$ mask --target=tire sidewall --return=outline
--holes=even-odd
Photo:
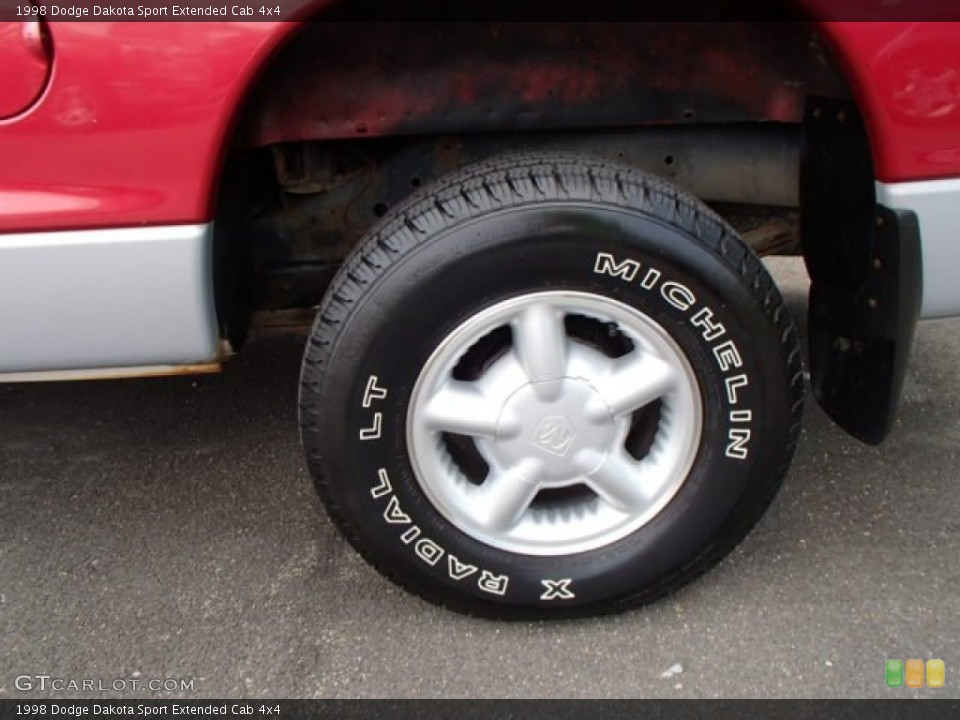
[[[318,388],[324,406],[313,436],[303,439],[335,450],[316,454],[322,466],[315,468],[350,518],[366,518],[352,529],[393,576],[434,599],[455,598],[459,607],[502,605],[563,613],[635,600],[638,594],[652,594],[689,568],[723,538],[726,526],[753,489],[779,470],[790,421],[780,337],[739,273],[694,237],[675,226],[636,210],[588,202],[546,202],[494,212],[431,232],[372,284],[353,307]],[[508,553],[478,542],[455,527],[433,508],[420,486],[408,456],[406,434],[409,400],[424,364],[443,339],[472,315],[510,297],[547,290],[568,290],[595,294],[634,307],[662,327],[683,350],[696,374],[703,403],[703,428],[698,455],[684,484],[657,517],[627,537],[597,550],[555,558]]]

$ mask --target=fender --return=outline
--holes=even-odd
[[[211,221],[219,174],[238,114],[256,80],[279,47],[301,27],[301,22],[52,22],[53,65],[46,92],[29,111],[0,122],[0,233],[202,223]],[[331,0],[298,0],[295,18],[325,7]]]
[[[6,338],[0,353],[0,381],[25,381],[215,372],[231,348],[221,339],[215,298],[212,219],[218,181],[239,109],[271,55],[301,27],[298,22],[255,23],[51,22],[53,64],[44,93],[28,110],[0,122],[0,333]],[[299,3],[304,14],[327,3],[317,0]]]
[[[237,120],[252,90],[279,48],[302,28],[302,22],[53,23],[54,62],[46,92],[31,110],[0,122],[0,144],[5,158],[0,170],[0,233],[209,222],[212,218],[219,174]],[[938,52],[953,46],[952,30],[935,23],[856,23],[827,21],[816,23],[839,58],[856,95],[869,135],[877,180],[890,182],[960,176],[960,148],[957,144],[957,107],[926,107],[923,97],[938,81]],[[858,7],[857,0],[845,0],[825,5],[818,0],[802,0],[801,4],[822,17],[842,17],[846,7]],[[298,0],[293,18],[314,17],[327,7],[332,0]]]

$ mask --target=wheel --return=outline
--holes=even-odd
[[[576,156],[537,154],[505,157],[466,168],[417,193],[382,219],[347,259],[318,312],[304,358],[300,395],[301,434],[310,470],[330,515],[355,548],[384,575],[429,600],[468,613],[504,618],[552,617],[598,614],[637,605],[677,588],[714,564],[746,534],[773,498],[789,464],[798,434],[802,403],[802,376],[796,331],[772,280],[756,256],[713,211],[679,189],[630,168]]]

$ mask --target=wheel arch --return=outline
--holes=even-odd
[[[805,95],[848,95],[840,68],[820,41],[818,28],[809,23],[626,23],[512,22],[441,23],[342,22],[335,20],[303,24],[262,71],[243,111],[239,128],[241,141],[253,147],[301,140],[337,140],[423,134],[558,129],[631,125],[745,122],[800,122]]]
[[[297,142],[359,142],[389,138],[627,126],[786,123],[807,127],[811,124],[811,98],[839,99],[850,116],[865,120],[855,124],[857,147],[867,150],[868,159],[857,181],[855,203],[832,202],[819,193],[801,193],[802,214],[823,231],[825,210],[860,214],[847,224],[857,230],[834,235],[829,229],[816,240],[809,232],[804,247],[815,288],[824,288],[839,273],[850,270],[842,259],[851,255],[865,262],[872,260],[874,157],[884,138],[878,134],[877,109],[857,104],[877,99],[849,81],[862,82],[864,55],[848,41],[852,34],[816,20],[788,23],[725,23],[721,31],[705,23],[638,24],[484,23],[458,24],[426,22],[406,23],[341,23],[322,0],[305,4],[300,24],[280,28],[235,109],[229,135],[224,138],[222,172],[234,148],[256,149]],[[845,429],[874,443],[889,431],[909,344],[909,335],[896,352],[898,361],[876,368],[837,371],[838,360],[825,359],[814,366],[813,382],[818,398],[829,410],[839,396],[845,406],[876,393],[890,399],[882,407],[830,413]],[[811,357],[827,358],[838,333],[844,337],[864,337],[873,334],[868,316],[849,308],[854,292],[829,294],[829,304],[848,320],[843,328],[819,332],[826,321],[823,307],[811,319]],[[896,274],[888,289],[891,315],[909,317],[913,309],[902,307],[914,290],[900,291]],[[836,176],[830,184],[842,198],[848,176]],[[704,61],[690,63],[691,56],[705,48],[710,48]],[[830,244],[852,248],[850,253],[833,253]],[[801,0],[795,4],[802,14],[810,3]],[[223,191],[221,182],[211,202]]]

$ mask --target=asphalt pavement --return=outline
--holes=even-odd
[[[276,332],[256,338],[218,376],[0,386],[0,698],[421,697],[960,697],[960,322],[936,322],[920,326],[897,426],[885,445],[870,449],[842,433],[808,398],[805,429],[787,482],[763,521],[730,558],[682,592],[645,608],[617,616],[561,623],[502,623],[466,618],[427,604],[401,591],[366,566],[328,523],[302,462],[296,423],[296,389],[303,336]],[[887,658],[941,658],[947,663],[945,689],[886,688],[883,666]],[[38,675],[100,683],[171,678],[193,680],[193,691],[39,690]],[[793,312],[803,316],[807,281],[797,260],[773,263]]]

